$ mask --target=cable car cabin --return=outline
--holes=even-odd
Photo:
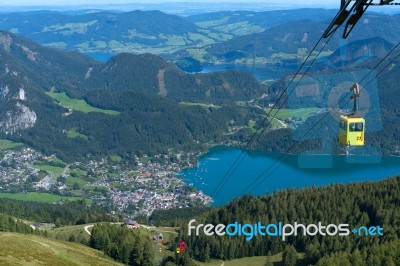
[[[364,137],[365,121],[363,118],[355,117],[351,117],[342,115],[340,116],[339,135],[339,142],[340,142],[345,145],[350,146],[363,146],[364,144]]]

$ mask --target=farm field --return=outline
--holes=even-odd
[[[74,201],[81,200],[84,198],[76,197],[65,197],[51,194],[47,193],[33,192],[29,192],[27,193],[0,193],[0,198],[14,199],[15,200],[30,201],[48,203],[54,203],[63,200]]]

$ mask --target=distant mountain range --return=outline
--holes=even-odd
[[[242,35],[257,33],[281,24],[302,19],[311,19],[315,21],[322,21],[334,16],[335,11],[319,9],[301,9],[295,10],[256,12],[250,11],[233,11],[209,13],[185,17],[171,15],[158,11],[151,11],[111,12],[91,10],[63,13],[51,11],[41,11],[18,13],[0,13],[0,29],[6,30],[23,35],[47,46],[72,50],[78,50],[85,53],[116,53],[123,52],[164,54],[166,57],[170,53],[189,48],[195,50],[216,43],[220,43]]]
[[[333,18],[337,12],[336,10],[317,9],[296,9],[292,10],[283,10],[259,12],[249,11],[225,11],[200,14],[187,17],[186,19],[196,24],[197,26],[217,31],[221,31],[233,35],[242,35],[241,32],[255,33],[256,31],[262,31],[275,26],[293,21],[308,19],[316,21],[326,21],[331,17]],[[256,28],[257,25],[258,30]]]
[[[211,45],[206,49],[202,56],[206,62],[210,62],[221,61],[219,62],[256,63],[279,63],[287,61],[302,62],[306,54],[316,43],[328,25],[329,20],[318,22],[314,20],[297,20],[278,25],[270,28],[262,32],[236,37],[228,41]],[[391,43],[397,43],[400,35],[400,28],[395,26],[400,24],[400,15],[390,15],[366,14],[356,27],[348,39],[344,40],[340,38],[340,34],[334,35],[325,49],[326,53],[331,53],[340,47],[355,41],[379,37]],[[323,42],[320,45],[317,49],[322,48]]]
[[[158,54],[171,61],[177,61],[179,66],[184,70],[201,69],[200,63],[239,63],[243,64],[264,63],[272,64],[295,63],[302,61],[326,28],[331,19],[335,16],[337,10],[310,9],[257,12],[249,11],[231,11],[207,13],[184,17],[166,14],[159,11],[135,11],[123,13],[101,12],[77,12],[69,14],[47,11],[41,11],[21,13],[0,13],[0,28],[32,39],[46,46],[89,53],[114,54],[124,52]],[[336,34],[325,49],[327,54],[346,44],[354,41],[379,37],[396,44],[399,29],[400,15],[386,15],[374,13],[367,13],[356,27],[347,42],[340,39]]]
[[[165,14],[159,11],[135,11],[124,13],[98,12],[76,15],[68,15],[56,12],[44,11],[4,14],[0,14],[0,29],[8,30],[14,33],[18,33],[48,46],[73,50],[77,50],[88,53],[92,52],[115,53],[126,51],[135,52],[143,52],[150,51],[154,53],[160,53],[190,45],[202,44],[203,39],[209,39],[196,25],[178,16]]]

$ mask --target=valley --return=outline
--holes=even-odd
[[[65,265],[213,265],[363,265],[367,263],[394,265],[400,257],[397,247],[399,235],[399,200],[400,108],[398,78],[400,66],[396,60],[400,14],[366,12],[349,38],[344,40],[337,33],[330,39],[318,39],[336,13],[337,9],[233,10],[232,6],[217,10],[223,3],[217,3],[205,13],[203,7],[175,2],[176,9],[162,11],[128,5],[122,10],[109,9],[49,10],[6,12],[0,13],[0,224],[1,238],[0,264]],[[282,240],[277,234],[265,236],[252,231],[225,235],[190,233],[188,222],[193,219],[198,223],[227,225],[234,222],[255,225],[259,221],[266,224],[315,223],[332,224],[347,223],[349,235],[299,233]],[[349,86],[360,81],[359,112],[366,122],[364,147],[346,147],[338,142],[338,116],[350,113]],[[360,235],[358,228],[377,228],[383,228],[383,235]],[[22,255],[20,246],[28,249]]]
[[[262,125],[260,129],[264,137],[256,144],[255,149],[282,152],[294,142],[297,134],[307,129],[309,122],[325,114],[328,107],[320,98],[313,96],[304,100],[300,97],[292,97],[287,106],[270,117],[266,117],[282,84],[272,81],[261,83],[252,76],[234,70],[195,74],[187,74],[162,58],[149,54],[138,55],[122,53],[102,63],[82,55],[44,47],[11,33],[2,32],[2,40],[10,40],[10,49],[3,43],[3,53],[10,61],[3,63],[7,70],[3,76],[3,90],[4,113],[13,110],[12,104],[27,103],[39,118],[35,126],[16,135],[3,135],[8,138],[0,143],[4,148],[2,163],[9,168],[2,176],[9,176],[3,184],[4,191],[24,193],[49,192],[60,196],[81,199],[104,206],[112,206],[122,213],[133,216],[141,215],[149,216],[154,209],[206,205],[213,201],[210,197],[187,184],[175,176],[184,169],[196,165],[197,157],[215,145],[245,146],[244,138],[256,132],[263,119],[271,120],[270,124]],[[321,75],[315,71],[320,87],[330,87],[340,80],[331,79],[338,73]],[[28,66],[33,63],[39,68],[54,73],[59,79],[60,86]],[[371,39],[369,46],[370,50],[388,49],[388,44],[378,39]],[[29,148],[23,149],[21,155],[10,150],[20,142],[29,143]],[[291,140],[286,142],[275,142],[275,136],[289,137],[291,133]],[[31,78],[12,82],[13,73]],[[32,87],[23,91],[23,98],[17,86]],[[307,51],[306,47],[295,50],[304,56]],[[387,108],[386,97],[381,103],[383,109]],[[271,34],[279,29],[271,29],[262,34]],[[281,58],[290,59],[287,54],[280,52]],[[318,63],[323,64],[328,52]],[[384,148],[384,154],[394,154]],[[32,159],[28,162],[23,160],[24,156]],[[336,58],[337,51],[328,57]],[[36,54],[36,59],[32,60],[31,53]],[[329,126],[334,127],[335,122],[331,121]],[[327,138],[336,136],[330,132]],[[25,178],[27,173],[31,175],[30,179]],[[49,63],[57,67],[48,68]],[[327,78],[333,80],[327,85]],[[62,62],[56,58],[66,58]],[[305,25],[313,24],[308,20]],[[19,98],[11,97],[16,93]],[[352,75],[358,75],[356,69]],[[328,152],[333,150],[327,146]],[[325,92],[321,97],[327,97]]]
[[[110,206],[125,217],[150,216],[154,209],[163,209],[202,206],[210,204],[213,199],[183,182],[176,174],[184,167],[190,167],[198,155],[194,153],[179,152],[175,154],[165,155],[156,155],[151,158],[146,155],[134,158],[134,163],[129,163],[116,156],[102,159],[98,161],[93,158],[89,158],[84,161],[67,164],[53,156],[48,157],[29,148],[20,147],[12,150],[3,150],[0,159],[1,170],[0,175],[1,198],[52,203],[67,201],[85,200],[87,204],[94,204],[100,206]]]

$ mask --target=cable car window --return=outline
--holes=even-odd
[[[357,122],[359,123],[350,123],[350,131],[355,132],[362,132],[363,130],[363,123],[361,122]]]
[[[341,129],[346,130],[346,123],[345,122],[341,120],[340,123],[340,125],[339,125]]]

